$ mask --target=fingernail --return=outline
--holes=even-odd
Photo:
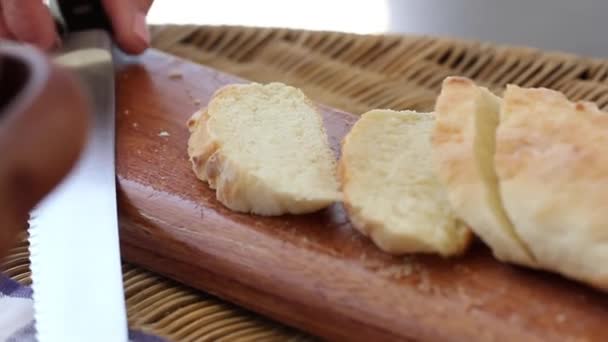
[[[136,35],[147,45],[149,45],[150,41],[150,35],[146,21],[146,15],[140,12],[136,12],[134,20],[133,25],[133,30]]]

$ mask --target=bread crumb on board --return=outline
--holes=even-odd
[[[388,267],[380,269],[377,273],[384,276],[388,276],[392,278],[400,279],[406,277],[408,277],[413,274],[414,270],[414,266],[410,264],[403,265],[392,265]]]
[[[180,70],[176,69],[172,69],[174,70],[170,70],[168,74],[169,79],[178,80],[176,79],[181,79],[183,78],[183,74]]]
[[[379,275],[391,278],[401,279],[409,277],[413,275],[425,272],[422,265],[417,262],[415,257],[411,256],[406,256],[402,258],[402,262],[396,264],[388,265],[380,259],[368,258],[367,254],[364,253],[359,256],[359,259],[365,267],[377,271]]]
[[[463,287],[459,285],[457,288],[457,293],[460,298],[463,302],[464,303],[466,312],[470,312],[474,310],[478,309],[484,305],[485,303],[485,299],[476,296],[472,297],[467,293],[466,288]]]
[[[190,89],[186,89],[186,93],[188,97],[192,100],[194,105],[198,107],[199,106],[201,105],[202,101],[198,98],[194,97]]]
[[[377,270],[380,269],[385,266],[385,263],[379,260],[375,259],[368,259],[366,254],[362,254],[359,258],[363,263],[364,266],[373,270]]]
[[[428,273],[426,270],[421,270],[418,272],[419,278],[417,286],[418,290],[425,293],[435,293],[437,290],[434,285],[433,286],[429,278]]]
[[[170,136],[170,133],[166,131],[160,131],[158,135],[160,137],[166,137]]]
[[[136,128],[140,125],[136,122],[135,122],[131,125],[135,128]]]
[[[566,321],[566,317],[565,314],[561,313],[557,315],[556,315],[555,319],[557,323],[562,323]]]

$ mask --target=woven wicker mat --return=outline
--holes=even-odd
[[[338,33],[265,28],[180,26],[153,27],[153,46],[181,57],[260,82],[281,81],[301,88],[314,100],[357,114],[376,108],[431,110],[443,78],[449,75],[465,75],[499,93],[508,82],[530,87],[546,87],[560,90],[572,99],[595,101],[602,108],[608,107],[608,61],[583,58],[569,54],[544,52],[536,49],[492,45],[476,42],[421,36],[393,36],[389,35],[367,36]],[[132,327],[157,334],[178,341],[270,341],[279,340],[305,341],[314,339],[302,333],[265,319],[206,294],[185,287],[131,265],[124,264],[123,269],[129,321]],[[3,268],[13,278],[25,284],[30,284],[29,263],[25,241],[12,254],[5,262]]]

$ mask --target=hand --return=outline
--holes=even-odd
[[[79,155],[85,140],[89,106],[79,84],[71,73],[52,64],[42,52],[28,45],[0,44],[0,86],[0,117],[0,257],[4,255],[13,244],[19,233],[27,227],[28,213],[48,192],[52,190],[69,171]]]
[[[44,50],[49,50],[58,44],[59,40],[52,17],[48,9],[41,0],[0,0],[0,38],[15,40],[30,43]],[[128,53],[138,54],[144,51],[149,45],[150,41],[149,33],[146,23],[146,15],[154,0],[101,0],[110,19],[115,33],[115,40],[121,49]]]

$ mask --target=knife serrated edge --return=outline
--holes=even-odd
[[[86,341],[102,341],[127,340],[127,326],[118,241],[114,164],[114,106],[113,71],[111,67],[111,41],[107,33],[98,30],[73,34],[63,43],[66,54],[60,55],[62,64],[85,71],[86,85],[90,87],[94,110],[90,135],[80,159],[65,180],[31,212],[30,225],[30,253],[36,336],[40,341],[82,341],[84,335]],[[91,68],[92,65],[107,65],[111,68]],[[111,83],[97,82],[108,77]],[[80,255],[84,260],[71,261]],[[75,50],[85,53],[80,58]],[[98,283],[104,284],[104,288],[99,288]]]

